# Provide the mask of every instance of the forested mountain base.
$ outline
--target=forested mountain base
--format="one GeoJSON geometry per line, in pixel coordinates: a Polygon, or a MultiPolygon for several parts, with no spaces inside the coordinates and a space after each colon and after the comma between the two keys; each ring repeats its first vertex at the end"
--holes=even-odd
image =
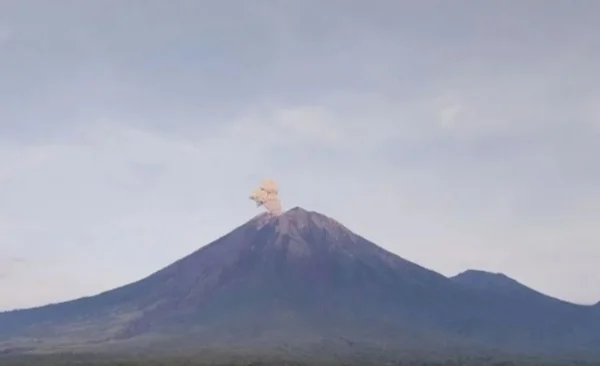
{"type": "Polygon", "coordinates": [[[101,356],[79,355],[50,355],[46,356],[30,356],[0,357],[0,365],[5,366],[355,366],[460,366],[568,366],[572,365],[583,366],[600,366],[600,361],[570,359],[556,360],[524,357],[511,359],[499,357],[428,357],[416,358],[410,357],[384,360],[383,358],[377,360],[357,359],[338,359],[307,361],[302,362],[283,360],[250,360],[222,361],[210,360],[199,356],[186,358],[182,357],[178,358],[151,359],[142,357],[122,359],[111,359],[101,356]]]}

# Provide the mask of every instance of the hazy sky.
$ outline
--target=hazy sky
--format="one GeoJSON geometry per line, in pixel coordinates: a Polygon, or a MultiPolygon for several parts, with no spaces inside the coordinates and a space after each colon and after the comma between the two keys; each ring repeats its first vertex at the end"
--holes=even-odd
{"type": "Polygon", "coordinates": [[[92,294],[142,278],[230,231],[259,212],[247,195],[265,176],[279,181],[284,208],[299,206],[334,217],[354,231],[405,258],[449,276],[469,268],[501,272],[546,293],[575,302],[594,303],[600,299],[600,1],[489,1],[265,0],[163,1],[137,0],[55,1],[0,0],[0,309],[33,306],[92,294]]]}

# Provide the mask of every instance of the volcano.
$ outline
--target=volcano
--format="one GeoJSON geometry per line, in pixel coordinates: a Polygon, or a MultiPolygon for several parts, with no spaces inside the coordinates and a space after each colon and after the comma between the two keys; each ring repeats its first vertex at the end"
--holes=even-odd
{"type": "Polygon", "coordinates": [[[261,214],[190,255],[137,282],[93,296],[37,308],[0,313],[0,349],[28,352],[88,351],[121,352],[133,351],[163,353],[191,350],[230,350],[298,354],[310,352],[385,352],[447,350],[456,353],[496,349],[523,352],[593,352],[600,340],[600,324],[594,308],[565,302],[529,290],[507,277],[475,272],[449,278],[397,256],[356,234],[332,218],[296,207],[279,215],[261,214]]]}

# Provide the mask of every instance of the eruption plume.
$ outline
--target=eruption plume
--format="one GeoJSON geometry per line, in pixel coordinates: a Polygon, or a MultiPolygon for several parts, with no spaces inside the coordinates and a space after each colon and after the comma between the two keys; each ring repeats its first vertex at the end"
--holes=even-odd
{"type": "Polygon", "coordinates": [[[264,206],[270,214],[278,215],[282,212],[281,205],[278,195],[278,189],[276,184],[273,180],[267,179],[262,182],[260,187],[252,191],[252,192],[249,198],[257,203],[257,207],[264,206]]]}

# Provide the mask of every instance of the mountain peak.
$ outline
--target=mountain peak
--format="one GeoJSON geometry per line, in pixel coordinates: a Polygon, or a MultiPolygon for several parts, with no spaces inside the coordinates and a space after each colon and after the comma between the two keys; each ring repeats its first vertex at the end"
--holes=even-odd
{"type": "Polygon", "coordinates": [[[256,225],[260,228],[268,224],[273,224],[277,229],[276,231],[281,234],[289,234],[290,231],[295,232],[299,230],[308,230],[313,229],[324,230],[330,234],[336,234],[332,236],[338,236],[343,233],[348,234],[352,233],[349,229],[337,221],[327,216],[315,211],[310,211],[297,206],[280,214],[274,214],[270,212],[266,212],[259,214],[251,219],[249,223],[256,225]]]}
{"type": "Polygon", "coordinates": [[[454,278],[465,277],[481,277],[507,280],[511,281],[515,281],[503,273],[499,272],[493,272],[481,270],[472,269],[468,269],[454,276],[454,278]]]}
{"type": "Polygon", "coordinates": [[[477,290],[492,291],[498,293],[509,294],[512,296],[518,296],[522,297],[535,298],[539,301],[551,300],[553,302],[564,302],[564,301],[554,298],[533,289],[509,277],[502,273],[496,273],[479,270],[467,270],[451,278],[451,280],[464,286],[477,290]]]}
{"type": "Polygon", "coordinates": [[[309,211],[300,207],[297,206],[293,208],[286,211],[282,214],[281,213],[280,217],[297,221],[307,221],[311,219],[311,217],[318,216],[316,215],[324,216],[320,214],[313,211],[309,211]]]}
{"type": "Polygon", "coordinates": [[[288,213],[308,213],[312,211],[310,211],[305,209],[299,206],[296,206],[285,212],[288,213]]]}
{"type": "Polygon", "coordinates": [[[497,273],[480,270],[475,270],[471,269],[460,273],[450,279],[454,281],[472,287],[484,289],[495,288],[497,289],[502,288],[514,288],[523,286],[518,282],[502,273],[497,273]]]}
{"type": "Polygon", "coordinates": [[[310,211],[298,206],[296,206],[286,211],[278,216],[301,221],[304,221],[313,219],[316,217],[326,217],[326,216],[315,211],[310,211]]]}
{"type": "Polygon", "coordinates": [[[323,214],[313,211],[309,211],[300,207],[295,207],[276,217],[276,224],[278,233],[287,234],[294,232],[310,230],[317,230],[326,232],[332,237],[339,237],[345,234],[352,234],[350,230],[335,220],[323,214]]]}

